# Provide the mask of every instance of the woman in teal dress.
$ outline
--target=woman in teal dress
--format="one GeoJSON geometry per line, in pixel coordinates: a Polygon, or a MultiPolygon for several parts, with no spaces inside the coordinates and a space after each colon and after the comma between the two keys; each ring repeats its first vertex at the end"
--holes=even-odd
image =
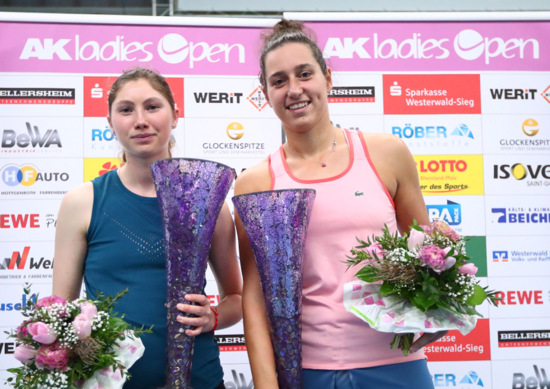
{"type": "MultiPolygon", "coordinates": [[[[117,79],[110,92],[108,121],[123,149],[124,166],[72,189],[63,198],[57,220],[53,293],[69,300],[78,298],[84,281],[86,290],[93,299],[99,291],[111,296],[126,288],[130,291],[116,304],[115,311],[125,315],[126,320],[136,326],[153,327],[153,334],[144,334],[145,355],[129,370],[132,375],[123,388],[153,389],[164,386],[166,365],[166,286],[165,261],[162,222],[150,166],[155,161],[171,157],[172,131],[176,127],[179,112],[169,87],[164,78],[150,69],[137,68],[126,72],[117,79]]],[[[241,299],[242,284],[237,260],[234,224],[228,206],[224,204],[217,221],[210,250],[209,263],[216,280],[220,296],[219,304],[213,307],[205,293],[185,296],[194,305],[178,304],[179,311],[194,314],[192,318],[178,317],[179,322],[193,326],[194,330],[187,330],[187,335],[196,337],[192,366],[192,387],[198,389],[223,388],[223,372],[213,331],[233,325],[242,318],[241,299]]]]}

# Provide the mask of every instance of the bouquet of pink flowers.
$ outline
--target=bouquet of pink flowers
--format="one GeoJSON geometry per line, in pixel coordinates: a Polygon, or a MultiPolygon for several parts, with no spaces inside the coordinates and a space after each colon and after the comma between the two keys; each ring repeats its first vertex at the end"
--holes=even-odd
{"type": "Polygon", "coordinates": [[[99,295],[97,300],[80,299],[70,303],[58,296],[51,296],[39,299],[31,295],[28,285],[24,290],[30,303],[21,311],[25,319],[20,326],[7,335],[16,340],[18,345],[14,352],[14,357],[22,363],[22,367],[7,369],[16,376],[7,379],[9,385],[19,389],[64,388],[120,388],[129,377],[128,370],[143,354],[145,348],[138,336],[144,332],[150,332],[150,329],[134,329],[120,317],[115,316],[112,311],[114,303],[125,294],[127,290],[121,292],[114,297],[106,297],[99,295]]]}
{"type": "Polygon", "coordinates": [[[346,284],[344,292],[344,303],[346,309],[366,321],[376,330],[395,333],[391,346],[402,349],[407,356],[415,333],[459,329],[464,335],[475,327],[478,314],[476,307],[487,300],[496,306],[496,291],[490,291],[485,287],[481,287],[475,275],[478,269],[470,260],[465,251],[465,240],[446,223],[438,219],[428,225],[417,225],[415,221],[410,228],[410,232],[402,236],[390,233],[387,227],[383,229],[383,235],[370,238],[365,241],[358,239],[360,245],[353,248],[347,262],[348,266],[363,265],[356,275],[361,280],[346,284]]]}

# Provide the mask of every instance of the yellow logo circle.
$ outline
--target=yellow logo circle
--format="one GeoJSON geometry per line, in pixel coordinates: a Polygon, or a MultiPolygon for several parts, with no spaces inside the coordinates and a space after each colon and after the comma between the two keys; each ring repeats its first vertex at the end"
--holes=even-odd
{"type": "Polygon", "coordinates": [[[226,132],[229,138],[234,139],[232,140],[237,140],[242,138],[244,134],[244,128],[240,123],[236,122],[231,122],[227,127],[226,132]]]}
{"type": "Polygon", "coordinates": [[[25,166],[20,168],[21,180],[20,184],[24,186],[31,186],[36,182],[37,174],[37,170],[32,166],[25,166]]]}
{"type": "Polygon", "coordinates": [[[512,176],[518,180],[523,180],[526,176],[526,170],[524,166],[518,163],[519,164],[514,164],[512,167],[512,176]]]}
{"type": "Polygon", "coordinates": [[[524,133],[528,136],[532,136],[536,135],[539,131],[539,123],[534,119],[529,118],[531,119],[526,119],[522,124],[522,129],[524,133]]]}

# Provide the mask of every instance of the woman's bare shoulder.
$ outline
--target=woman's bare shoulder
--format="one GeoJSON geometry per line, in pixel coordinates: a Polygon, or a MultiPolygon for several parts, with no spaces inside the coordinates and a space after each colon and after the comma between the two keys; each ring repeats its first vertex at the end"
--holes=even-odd
{"type": "Polygon", "coordinates": [[[241,172],[237,178],[235,185],[235,194],[239,194],[270,190],[271,188],[271,175],[269,169],[269,162],[267,158],[259,163],[248,168],[241,172]]]}

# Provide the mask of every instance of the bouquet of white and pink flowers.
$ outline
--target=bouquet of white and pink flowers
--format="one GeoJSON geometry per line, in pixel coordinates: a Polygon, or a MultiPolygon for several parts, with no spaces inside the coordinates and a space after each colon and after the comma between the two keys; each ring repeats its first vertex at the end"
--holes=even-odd
{"type": "Polygon", "coordinates": [[[397,232],[391,234],[386,225],[381,236],[369,238],[365,241],[356,238],[360,244],[351,250],[351,255],[346,263],[350,266],[363,265],[356,275],[359,280],[346,284],[344,290],[344,304],[348,310],[369,323],[371,327],[379,331],[395,333],[391,346],[402,349],[407,356],[415,333],[424,332],[433,332],[456,329],[465,335],[474,328],[479,314],[475,308],[486,300],[496,306],[496,291],[490,291],[485,287],[481,287],[475,275],[478,269],[470,260],[465,251],[465,240],[445,222],[436,220],[428,225],[417,225],[415,221],[408,233],[401,237],[397,232]]]}
{"type": "Polygon", "coordinates": [[[144,332],[150,332],[150,329],[134,329],[120,317],[115,316],[112,310],[115,302],[125,294],[127,290],[122,291],[114,297],[99,295],[96,300],[82,299],[70,302],[58,296],[51,296],[39,299],[30,295],[30,290],[28,286],[23,289],[29,302],[22,310],[22,314],[26,318],[18,328],[8,334],[18,344],[14,352],[14,357],[22,363],[22,367],[7,369],[16,376],[7,379],[9,385],[19,389],[54,388],[58,389],[89,388],[120,388],[129,377],[128,370],[143,354],[144,346],[138,336],[144,332]]]}

